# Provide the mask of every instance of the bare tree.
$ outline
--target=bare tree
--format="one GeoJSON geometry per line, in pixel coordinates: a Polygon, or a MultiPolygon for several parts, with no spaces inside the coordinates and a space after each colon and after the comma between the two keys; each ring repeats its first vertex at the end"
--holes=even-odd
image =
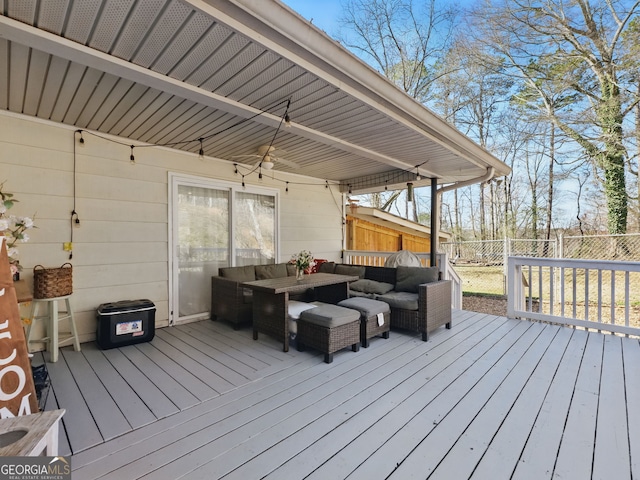
{"type": "MultiPolygon", "coordinates": [[[[464,133],[474,139],[483,147],[492,150],[496,143],[496,126],[500,125],[503,108],[508,103],[513,82],[504,75],[497,73],[494,67],[496,59],[484,61],[480,60],[485,54],[463,39],[461,34],[453,44],[441,68],[446,74],[438,79],[434,86],[434,98],[432,103],[436,109],[442,112],[447,120],[451,122],[464,133]]],[[[479,187],[479,227],[481,239],[495,238],[498,234],[494,201],[495,193],[491,184],[481,183],[479,187]]]]}
{"type": "MultiPolygon", "coordinates": [[[[443,74],[439,65],[448,51],[456,20],[457,9],[445,0],[345,0],[343,14],[340,22],[342,27],[338,38],[342,44],[360,56],[401,89],[416,100],[426,103],[430,96],[430,90],[434,80],[443,74]]],[[[417,200],[419,195],[416,187],[413,202],[409,202],[407,196],[394,195],[381,205],[383,209],[390,210],[392,203],[404,198],[405,202],[403,216],[418,221],[421,217],[417,200]]],[[[367,199],[371,204],[377,200],[368,195],[367,199]]]]}
{"type": "Polygon", "coordinates": [[[437,66],[448,50],[457,14],[455,7],[448,2],[440,0],[346,0],[342,17],[340,21],[342,28],[338,38],[344,45],[362,57],[409,95],[421,102],[427,101],[431,84],[440,73],[437,66]]]}
{"type": "Polygon", "coordinates": [[[474,12],[474,39],[502,60],[494,66],[504,71],[505,65],[509,66],[509,74],[518,77],[530,91],[536,94],[545,113],[564,134],[577,142],[597,169],[601,171],[608,210],[609,233],[626,233],[628,211],[625,169],[628,154],[624,142],[623,121],[638,103],[638,96],[632,93],[621,74],[619,60],[627,54],[620,39],[640,9],[640,1],[610,0],[603,2],[590,2],[586,0],[513,0],[494,2],[489,0],[474,12]],[[563,104],[559,109],[553,105],[553,94],[561,93],[563,104]]]}

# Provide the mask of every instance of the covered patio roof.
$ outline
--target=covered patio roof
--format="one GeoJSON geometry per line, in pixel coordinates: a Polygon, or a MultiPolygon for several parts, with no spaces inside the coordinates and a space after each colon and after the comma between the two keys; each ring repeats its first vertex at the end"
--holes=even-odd
{"type": "Polygon", "coordinates": [[[439,185],[468,181],[490,173],[499,176],[509,173],[509,167],[399,89],[302,17],[277,0],[122,0],[42,1],[0,2],[0,109],[71,125],[80,129],[127,138],[135,142],[169,146],[198,154],[202,144],[204,155],[254,165],[260,158],[236,156],[257,154],[260,146],[273,144],[287,162],[275,161],[274,171],[296,173],[339,183],[342,192],[362,193],[404,187],[408,181],[416,186],[429,185],[434,177],[439,185]],[[288,107],[292,127],[278,131],[288,107]]]}

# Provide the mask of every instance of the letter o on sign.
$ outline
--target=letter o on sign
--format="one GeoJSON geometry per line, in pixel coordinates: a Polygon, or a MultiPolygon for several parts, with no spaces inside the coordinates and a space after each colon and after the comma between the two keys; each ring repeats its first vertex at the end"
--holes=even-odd
{"type": "Polygon", "coordinates": [[[0,370],[0,401],[9,401],[16,397],[24,388],[26,383],[26,377],[24,371],[20,366],[16,365],[10,365],[0,370]],[[19,384],[15,391],[10,393],[4,392],[1,387],[3,378],[5,374],[10,373],[8,372],[13,372],[17,375],[19,380],[19,384]]]}

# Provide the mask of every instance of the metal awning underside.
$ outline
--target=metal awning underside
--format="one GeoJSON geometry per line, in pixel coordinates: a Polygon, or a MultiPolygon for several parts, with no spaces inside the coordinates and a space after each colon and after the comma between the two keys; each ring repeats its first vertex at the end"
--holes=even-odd
{"type": "Polygon", "coordinates": [[[440,185],[481,177],[491,166],[499,176],[510,172],[507,166],[404,93],[282,3],[274,0],[0,0],[0,108],[153,145],[192,141],[173,147],[198,153],[201,137],[206,156],[250,163],[254,161],[233,157],[256,153],[259,146],[270,144],[290,99],[291,129],[280,130],[274,143],[298,168],[276,162],[274,169],[342,183],[342,190],[371,191],[402,185],[415,179],[417,164],[423,179],[414,185],[429,184],[429,177],[437,178],[440,185]]]}

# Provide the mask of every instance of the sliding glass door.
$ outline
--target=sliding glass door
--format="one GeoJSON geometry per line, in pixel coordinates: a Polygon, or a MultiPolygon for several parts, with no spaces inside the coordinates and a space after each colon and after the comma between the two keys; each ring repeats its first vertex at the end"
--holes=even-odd
{"type": "Polygon", "coordinates": [[[236,219],[234,240],[235,254],[235,266],[258,264],[266,264],[275,263],[275,243],[276,239],[275,232],[276,220],[275,199],[274,195],[265,195],[238,191],[235,196],[234,209],[236,219]]]}
{"type": "Polygon", "coordinates": [[[218,274],[218,268],[234,265],[267,264],[274,263],[277,256],[277,192],[258,189],[244,189],[236,190],[235,185],[194,177],[172,175],[170,198],[171,205],[170,260],[170,323],[174,324],[208,317],[210,312],[211,284],[210,277],[218,274]]]}

